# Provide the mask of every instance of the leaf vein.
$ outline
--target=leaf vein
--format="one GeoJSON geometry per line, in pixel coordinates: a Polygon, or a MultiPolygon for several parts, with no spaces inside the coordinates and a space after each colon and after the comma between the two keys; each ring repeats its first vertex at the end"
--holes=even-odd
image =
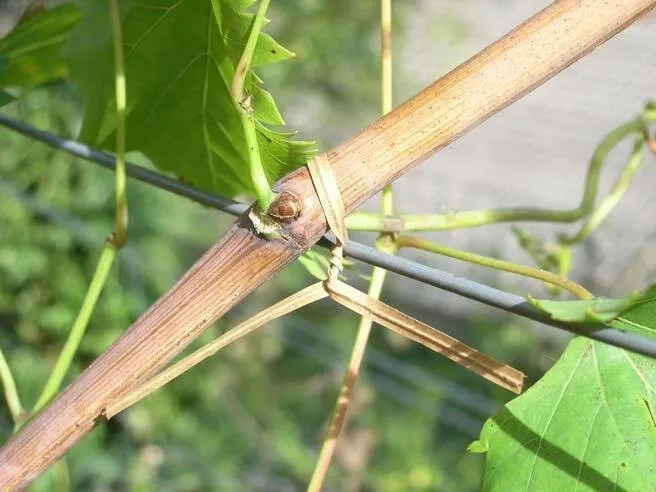
{"type": "Polygon", "coordinates": [[[571,383],[575,374],[577,371],[585,355],[585,351],[582,351],[581,355],[570,375],[558,399],[555,403],[554,408],[548,420],[544,430],[540,436],[540,440],[538,446],[526,485],[525,490],[530,490],[530,484],[533,478],[533,475],[537,461],[539,457],[543,440],[552,422],[559,405],[562,400],[567,389],[571,383]]]}
{"type": "Polygon", "coordinates": [[[606,392],[601,371],[598,360],[595,346],[593,343],[592,349],[592,353],[595,369],[596,376],[601,390],[601,394],[603,398],[605,404],[608,409],[610,415],[614,425],[618,433],[623,441],[623,448],[627,446],[627,440],[624,436],[610,405],[606,392]]]}
{"type": "MultiPolygon", "coordinates": [[[[149,28],[145,30],[143,34],[132,44],[130,49],[125,55],[125,61],[127,62],[130,58],[132,54],[135,50],[165,18],[181,4],[186,0],[178,0],[176,3],[168,7],[166,7],[164,13],[158,18],[157,18],[149,28]]],[[[143,5],[136,4],[137,7],[145,8],[143,5]]]]}

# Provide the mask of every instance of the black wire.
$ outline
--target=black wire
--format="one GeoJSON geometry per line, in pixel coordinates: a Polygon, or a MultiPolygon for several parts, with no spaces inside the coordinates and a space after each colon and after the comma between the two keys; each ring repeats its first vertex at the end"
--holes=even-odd
{"type": "MultiPolygon", "coordinates": [[[[134,164],[126,163],[126,169],[127,175],[138,180],[166,190],[178,195],[189,198],[199,203],[225,212],[236,216],[242,214],[248,207],[247,205],[204,191],[177,180],[134,164]]],[[[57,135],[37,129],[27,124],[10,118],[0,114],[0,124],[30,138],[38,140],[54,148],[63,150],[75,156],[100,165],[105,168],[111,170],[115,169],[115,157],[111,154],[93,149],[86,145],[76,141],[63,138],[57,135]]]]}
{"type": "MultiPolygon", "coordinates": [[[[656,341],[639,335],[607,327],[601,324],[567,323],[552,320],[548,314],[530,305],[525,298],[397,256],[387,254],[365,245],[349,240],[344,247],[344,253],[350,257],[441,289],[550,326],[650,357],[656,358],[656,341]]],[[[248,205],[222,197],[136,165],[128,163],[126,169],[128,176],[233,215],[239,215],[248,209],[248,205]]],[[[111,154],[93,149],[77,141],[66,139],[51,133],[39,130],[27,124],[0,114],[0,124],[25,136],[34,139],[111,170],[115,169],[115,157],[111,154]]],[[[334,242],[333,234],[327,234],[317,244],[323,247],[330,247],[334,242]]]]}

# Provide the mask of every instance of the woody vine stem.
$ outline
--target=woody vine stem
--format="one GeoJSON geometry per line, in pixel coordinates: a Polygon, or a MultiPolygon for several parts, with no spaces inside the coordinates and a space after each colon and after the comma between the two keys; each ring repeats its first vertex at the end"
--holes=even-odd
{"type": "MultiPolygon", "coordinates": [[[[244,293],[249,292],[297,254],[273,242],[264,249],[262,240],[239,228],[233,227],[221,242],[197,264],[199,269],[219,265],[225,268],[218,274],[199,282],[192,282],[198,270],[191,271],[189,281],[178,284],[167,299],[173,301],[194,293],[197,304],[181,306],[163,320],[158,318],[161,313],[157,306],[117,342],[114,349],[90,367],[85,378],[70,386],[67,395],[31,423],[20,438],[9,443],[3,454],[6,470],[12,470],[13,476],[0,478],[3,483],[25,483],[26,477],[40,471],[91,428],[100,414],[100,410],[117,389],[126,387],[143,367],[160,367],[182,342],[193,338],[210,322],[228,309],[236,300],[216,297],[226,279],[240,278],[244,293]],[[255,276],[228,277],[240,265],[221,254],[237,244],[253,245],[240,260],[269,262],[255,276]],[[123,354],[120,378],[110,380],[108,375],[116,373],[110,354],[123,354]],[[89,381],[93,381],[95,393],[89,391],[89,381]],[[71,401],[85,403],[73,408],[71,401]],[[23,475],[16,479],[17,470],[23,475]],[[163,328],[159,333],[154,326],[163,328]]],[[[526,64],[520,75],[492,55],[475,57],[470,63],[447,77],[457,94],[466,94],[471,107],[466,106],[458,117],[454,132],[462,132],[558,71],[616,31],[619,26],[614,17],[622,18],[622,27],[639,13],[638,8],[644,9],[654,4],[651,0],[643,2],[607,3],[607,17],[600,8],[598,30],[578,31],[564,20],[593,11],[594,2],[556,2],[549,12],[554,13],[554,26],[567,30],[567,41],[554,36],[555,53],[535,52],[531,47],[539,37],[541,24],[536,21],[526,23],[515,38],[505,38],[497,43],[501,48],[511,46],[526,64]],[[495,67],[489,78],[493,89],[482,98],[466,84],[478,72],[475,67],[495,67]],[[501,84],[504,92],[495,99],[490,94],[501,94],[501,84]],[[510,83],[503,78],[507,73],[510,83]],[[623,15],[620,6],[628,13],[623,15]]],[[[393,136],[393,121],[409,121],[403,113],[378,127],[373,127],[344,145],[346,150],[330,164],[343,172],[349,162],[355,162],[352,147],[359,142],[367,142],[368,158],[354,175],[356,184],[364,180],[364,172],[371,172],[374,162],[381,171],[368,189],[372,191],[391,179],[392,171],[404,171],[414,162],[427,156],[432,150],[450,142],[449,137],[437,132],[442,126],[436,122],[445,114],[440,104],[440,92],[433,87],[425,91],[430,100],[436,101],[435,108],[416,113],[415,126],[419,126],[424,139],[404,147],[396,146],[396,151],[372,144],[371,134],[393,136]]],[[[119,84],[123,83],[119,15],[116,0],[109,0],[114,35],[117,93],[117,139],[125,132],[118,129],[124,122],[124,102],[120,103],[119,84]]],[[[253,181],[259,180],[257,196],[259,208],[265,210],[272,197],[260,160],[249,159],[253,181]]],[[[631,164],[632,168],[623,173],[618,183],[605,200],[605,209],[598,207],[596,223],[612,209],[614,197],[620,197],[638,164],[631,164]]],[[[368,196],[368,190],[357,191],[342,179],[350,209],[368,196]]],[[[250,117],[250,135],[246,126],[248,118],[241,117],[245,132],[255,145],[248,147],[249,157],[259,157],[254,121],[250,117]]],[[[262,0],[253,24],[253,31],[257,33],[261,27],[268,1],[262,0]]],[[[382,239],[387,238],[392,248],[403,242],[381,227],[382,239]]],[[[235,102],[248,110],[251,101],[242,92],[235,102]]],[[[308,245],[318,240],[319,227],[305,236],[308,245]]],[[[118,219],[110,253],[115,254],[116,238],[122,233],[118,219]]],[[[253,33],[249,37],[251,56],[255,46],[253,33]]],[[[645,141],[642,130],[630,134],[642,135],[641,144],[645,141]]],[[[125,148],[117,141],[117,152],[125,148]]],[[[296,175],[301,187],[305,182],[296,175]]],[[[536,255],[541,254],[540,248],[534,248],[536,255]]],[[[125,172],[118,172],[117,182],[125,172]]],[[[243,56],[247,67],[250,58],[243,56]]],[[[119,159],[124,167],[124,156],[119,159]]],[[[640,156],[630,162],[639,162],[640,156]]]]}

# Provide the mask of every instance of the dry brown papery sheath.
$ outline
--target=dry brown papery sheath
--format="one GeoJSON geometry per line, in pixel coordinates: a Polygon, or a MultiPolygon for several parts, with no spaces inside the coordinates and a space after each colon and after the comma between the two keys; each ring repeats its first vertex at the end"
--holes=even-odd
{"type": "MultiPolygon", "coordinates": [[[[318,240],[326,229],[326,224],[306,170],[301,169],[281,180],[277,189],[290,191],[303,199],[303,210],[299,218],[284,225],[296,243],[280,240],[266,241],[254,235],[247,219],[240,218],[200,260],[107,351],[101,356],[40,415],[9,441],[0,452],[0,490],[13,490],[23,488],[86,434],[102,416],[103,409],[108,402],[160,368],[220,316],[318,240]]],[[[369,197],[418,163],[563,69],[629,24],[656,4],[656,0],[559,0],[389,114],[328,154],[341,190],[347,211],[351,211],[369,197]]]]}

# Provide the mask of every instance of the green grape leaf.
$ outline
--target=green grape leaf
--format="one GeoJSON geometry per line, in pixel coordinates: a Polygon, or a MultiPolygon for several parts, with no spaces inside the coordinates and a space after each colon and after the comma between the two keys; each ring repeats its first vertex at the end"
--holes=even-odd
{"type": "Polygon", "coordinates": [[[309,274],[321,281],[326,280],[329,263],[329,259],[325,256],[314,250],[308,250],[298,258],[299,263],[306,269],[309,274]]]}
{"type": "Polygon", "coordinates": [[[631,305],[622,311],[616,319],[609,323],[610,326],[628,331],[632,331],[652,338],[656,338],[656,284],[645,291],[645,293],[631,305]]]}
{"type": "MultiPolygon", "coordinates": [[[[321,281],[326,280],[331,258],[329,253],[318,249],[313,248],[307,251],[298,257],[298,261],[310,275],[321,281]]],[[[368,282],[370,281],[370,275],[364,274],[354,269],[355,263],[348,258],[343,258],[342,263],[344,270],[339,275],[339,279],[343,281],[347,281],[349,277],[347,274],[356,276],[368,282]]]]}
{"type": "MultiPolygon", "coordinates": [[[[242,11],[253,1],[237,0],[200,0],[184,2],[176,0],[120,0],[127,88],[127,148],[145,153],[159,169],[171,172],[200,187],[220,194],[254,193],[249,173],[244,133],[230,90],[235,68],[250,30],[253,16],[242,11]]],[[[112,39],[107,2],[78,1],[82,16],[65,49],[72,75],[81,92],[85,108],[81,139],[92,145],[112,149],[114,144],[115,116],[112,39]]],[[[272,182],[306,162],[315,152],[314,143],[293,140],[294,133],[274,130],[264,125],[282,125],[284,121],[271,95],[260,86],[261,80],[252,70],[245,79],[245,91],[250,94],[256,122],[259,149],[268,179],[272,182]]],[[[251,66],[261,66],[289,58],[294,55],[265,34],[260,34],[251,66]]]]}
{"type": "Polygon", "coordinates": [[[636,292],[620,298],[598,298],[585,300],[567,301],[537,300],[529,296],[528,300],[530,304],[539,309],[548,313],[553,320],[568,322],[599,322],[626,331],[631,331],[652,338],[656,338],[656,283],[644,291],[636,292]]]}
{"type": "Polygon", "coordinates": [[[528,298],[530,304],[550,314],[553,320],[569,322],[609,322],[618,317],[621,312],[633,305],[640,296],[633,294],[628,296],[620,298],[596,298],[583,300],[567,301],[538,300],[531,297],[528,298]]]}
{"type": "MultiPolygon", "coordinates": [[[[330,266],[330,256],[325,252],[313,249],[310,249],[298,257],[298,262],[305,268],[310,275],[322,281],[327,279],[327,273],[330,266]]],[[[347,280],[346,272],[354,266],[353,261],[343,257],[342,262],[344,269],[339,275],[339,279],[345,281],[347,280]]],[[[359,274],[358,274],[359,277],[365,277],[359,274]]]]}
{"type": "Polygon", "coordinates": [[[656,361],[601,343],[579,337],[572,340],[561,358],[532,388],[506,405],[499,414],[486,422],[477,441],[470,446],[474,452],[486,452],[486,463],[482,486],[483,491],[626,490],[652,490],[656,480],[656,423],[653,416],[656,405],[656,361]]]}
{"type": "Polygon", "coordinates": [[[32,86],[68,76],[68,68],[60,53],[62,48],[72,29],[79,20],[78,10],[74,4],[64,4],[57,7],[37,13],[18,25],[6,36],[0,40],[0,58],[4,59],[7,65],[4,70],[0,70],[0,87],[21,86],[32,86]]]}

